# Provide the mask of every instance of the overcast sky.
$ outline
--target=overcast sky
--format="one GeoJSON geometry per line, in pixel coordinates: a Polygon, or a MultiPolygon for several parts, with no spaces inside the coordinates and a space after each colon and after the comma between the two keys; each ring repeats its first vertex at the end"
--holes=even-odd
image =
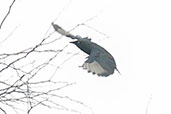
{"type": "MultiPolygon", "coordinates": [[[[118,68],[122,75],[120,75],[116,72],[108,78],[100,77],[93,75],[78,67],[83,64],[87,55],[82,52],[75,46],[69,43],[70,39],[63,37],[60,41],[51,47],[53,48],[60,49],[65,45],[69,44],[65,52],[79,53],[63,64],[59,70],[54,75],[54,80],[71,82],[75,82],[76,84],[65,89],[59,94],[67,95],[74,99],[82,102],[92,109],[95,114],[146,114],[146,109],[148,105],[148,114],[171,114],[171,72],[170,74],[171,56],[170,51],[171,47],[170,43],[171,35],[171,4],[169,0],[26,0],[16,0],[16,1],[11,11],[0,32],[0,53],[9,52],[16,52],[35,45],[39,42],[46,36],[46,32],[50,33],[55,30],[50,25],[52,21],[67,30],[70,30],[78,24],[85,22],[90,27],[84,26],[80,26],[73,30],[72,33],[83,37],[88,36],[95,42],[107,49],[115,58],[118,68]],[[7,40],[3,40],[13,31],[14,31],[7,40]]],[[[7,11],[12,0],[0,0],[0,23],[7,11]]],[[[58,113],[63,114],[69,114],[74,112],[51,110],[46,110],[38,109],[32,114],[39,113],[43,114],[48,113],[54,114],[58,113]]],[[[72,107],[86,114],[92,114],[89,108],[85,108],[77,105],[72,107]]],[[[69,57],[64,54],[58,57],[57,63],[52,63],[57,65],[69,57]]],[[[43,76],[44,78],[50,73],[55,71],[49,69],[43,76]]],[[[50,37],[59,37],[59,33],[55,33],[50,37]]]]}

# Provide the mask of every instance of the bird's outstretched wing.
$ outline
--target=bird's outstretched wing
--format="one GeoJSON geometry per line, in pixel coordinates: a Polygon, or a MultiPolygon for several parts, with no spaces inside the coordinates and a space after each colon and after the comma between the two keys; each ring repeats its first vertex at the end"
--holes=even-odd
{"type": "Polygon", "coordinates": [[[114,73],[114,69],[116,69],[116,65],[114,60],[112,56],[106,52],[101,51],[96,49],[92,49],[92,50],[89,56],[88,57],[88,58],[83,65],[82,64],[83,69],[87,69],[89,71],[87,72],[92,72],[93,74],[97,74],[99,76],[105,76],[105,77],[110,75],[114,73]]]}

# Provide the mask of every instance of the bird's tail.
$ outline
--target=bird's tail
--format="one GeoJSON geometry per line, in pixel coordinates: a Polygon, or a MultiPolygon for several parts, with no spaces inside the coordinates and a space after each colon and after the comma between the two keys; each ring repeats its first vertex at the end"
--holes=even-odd
{"type": "Polygon", "coordinates": [[[70,33],[64,30],[63,28],[56,24],[52,23],[52,25],[55,30],[56,31],[60,34],[66,36],[70,34],[70,33]]]}
{"type": "Polygon", "coordinates": [[[77,39],[82,38],[80,36],[76,36],[68,32],[58,25],[53,23],[52,24],[52,25],[56,32],[58,32],[58,33],[67,37],[70,37],[72,39],[77,39]]]}

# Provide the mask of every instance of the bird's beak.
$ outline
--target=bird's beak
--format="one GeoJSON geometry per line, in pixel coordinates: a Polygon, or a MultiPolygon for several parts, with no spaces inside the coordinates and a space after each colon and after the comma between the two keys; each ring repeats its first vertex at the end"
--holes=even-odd
{"type": "Polygon", "coordinates": [[[75,44],[76,44],[76,41],[71,41],[73,42],[69,42],[75,44]]]}

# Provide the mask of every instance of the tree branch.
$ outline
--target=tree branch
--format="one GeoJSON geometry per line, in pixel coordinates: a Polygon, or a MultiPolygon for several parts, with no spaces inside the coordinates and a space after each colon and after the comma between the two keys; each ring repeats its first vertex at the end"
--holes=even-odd
{"type": "Polygon", "coordinates": [[[152,93],[149,98],[148,103],[146,107],[146,111],[145,114],[148,114],[150,103],[152,99],[152,93]]]}
{"type": "Polygon", "coordinates": [[[16,0],[13,0],[13,1],[9,7],[9,9],[7,13],[3,19],[0,25],[0,29],[1,29],[4,22],[10,13],[11,10],[13,5],[14,5],[14,4],[16,0]]]}
{"type": "Polygon", "coordinates": [[[5,110],[0,107],[0,110],[5,114],[7,114],[5,110]]]}

